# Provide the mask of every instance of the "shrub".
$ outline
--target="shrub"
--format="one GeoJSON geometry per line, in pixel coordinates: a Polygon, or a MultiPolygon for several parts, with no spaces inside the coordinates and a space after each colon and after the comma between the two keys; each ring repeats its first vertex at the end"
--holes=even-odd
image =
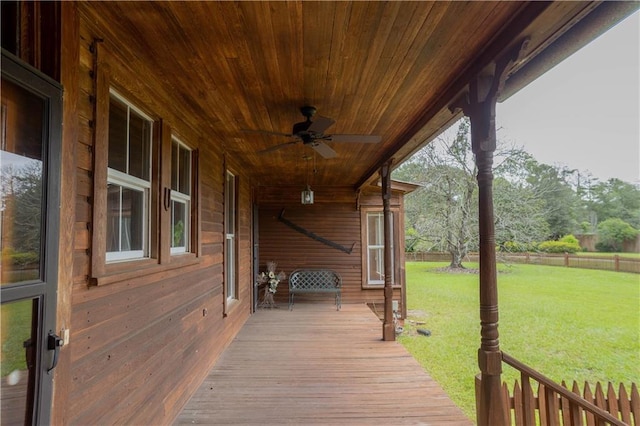
{"type": "Polygon", "coordinates": [[[503,252],[512,253],[521,253],[531,251],[535,251],[537,243],[524,243],[513,241],[506,241],[498,247],[499,251],[503,252]]]}
{"type": "Polygon", "coordinates": [[[609,244],[601,242],[598,242],[595,244],[595,248],[597,252],[604,252],[608,253],[617,252],[617,249],[613,246],[609,244]]]}
{"type": "Polygon", "coordinates": [[[558,241],[544,241],[538,245],[538,250],[543,252],[550,253],[574,253],[582,251],[577,239],[573,235],[569,235],[564,237],[558,241]]]}
{"type": "Polygon", "coordinates": [[[32,252],[17,252],[11,248],[5,248],[2,252],[3,260],[9,258],[11,265],[19,267],[24,267],[28,265],[36,263],[39,261],[39,257],[38,253],[32,252]]]}
{"type": "Polygon", "coordinates": [[[601,251],[621,251],[624,240],[633,240],[638,234],[638,230],[634,229],[631,225],[619,218],[611,218],[602,222],[598,225],[599,243],[596,247],[601,251]],[[602,248],[598,248],[599,245],[602,248]]]}
{"type": "Polygon", "coordinates": [[[568,234],[560,239],[559,241],[571,244],[574,244],[579,246],[579,240],[572,234],[568,234]]]}

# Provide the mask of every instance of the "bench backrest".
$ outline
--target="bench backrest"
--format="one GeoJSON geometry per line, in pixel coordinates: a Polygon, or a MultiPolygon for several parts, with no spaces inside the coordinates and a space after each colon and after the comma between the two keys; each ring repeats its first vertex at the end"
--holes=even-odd
{"type": "Polygon", "coordinates": [[[326,269],[300,269],[292,272],[289,278],[289,288],[296,290],[334,290],[341,287],[341,277],[337,272],[326,269]]]}

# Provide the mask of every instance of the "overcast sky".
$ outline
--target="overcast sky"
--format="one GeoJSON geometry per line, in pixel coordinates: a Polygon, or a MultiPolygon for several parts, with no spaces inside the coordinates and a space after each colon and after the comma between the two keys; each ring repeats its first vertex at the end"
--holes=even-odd
{"type": "Polygon", "coordinates": [[[587,171],[600,180],[606,180],[615,177],[631,183],[640,183],[640,13],[636,13],[574,54],[497,107],[496,121],[499,139],[513,141],[517,146],[521,146],[541,163],[564,166],[582,171],[587,171]]]}

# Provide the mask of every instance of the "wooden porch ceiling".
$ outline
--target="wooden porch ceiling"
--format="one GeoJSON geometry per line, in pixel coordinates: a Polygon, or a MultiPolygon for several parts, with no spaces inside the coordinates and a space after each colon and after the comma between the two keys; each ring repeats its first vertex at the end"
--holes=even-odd
{"type": "MultiPolygon", "coordinates": [[[[381,135],[381,144],[328,143],[338,154],[334,159],[317,157],[313,186],[361,186],[376,180],[378,167],[392,157],[397,165],[436,135],[454,117],[446,107],[464,88],[470,78],[488,65],[491,60],[528,37],[530,41],[519,70],[527,69],[528,63],[555,44],[559,37],[581,22],[615,6],[591,2],[332,2],[297,1],[285,2],[85,2],[79,9],[91,19],[102,21],[109,32],[105,37],[126,59],[146,64],[148,70],[175,93],[175,102],[184,113],[185,123],[204,122],[206,143],[223,145],[226,153],[240,160],[259,185],[304,185],[307,166],[302,158],[315,152],[301,143],[264,154],[257,152],[292,139],[242,131],[252,129],[290,133],[293,124],[304,120],[298,109],[305,104],[317,107],[319,115],[337,120],[327,133],[381,135]]],[[[521,73],[512,91],[524,85],[554,64],[546,58],[542,65],[521,73]]],[[[573,40],[569,50],[585,45],[595,34],[573,40]]],[[[614,24],[615,20],[591,24],[598,27],[614,24]]],[[[566,47],[559,56],[568,56],[566,47]]]]}
{"type": "Polygon", "coordinates": [[[356,424],[361,425],[469,425],[473,424],[406,350],[397,342],[380,341],[381,322],[366,305],[344,304],[341,311],[336,311],[333,304],[312,304],[298,303],[292,312],[286,309],[260,310],[251,317],[209,374],[175,421],[175,425],[209,424],[266,425],[356,424]]]}

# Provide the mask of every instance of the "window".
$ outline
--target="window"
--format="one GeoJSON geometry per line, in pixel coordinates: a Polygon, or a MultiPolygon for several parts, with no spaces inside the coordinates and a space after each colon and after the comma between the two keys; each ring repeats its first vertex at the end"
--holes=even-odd
{"type": "MultiPolygon", "coordinates": [[[[384,266],[384,216],[383,212],[378,211],[376,212],[366,212],[366,264],[367,275],[366,285],[384,285],[384,277],[385,273],[384,266]]],[[[393,213],[392,213],[391,228],[391,242],[392,264],[394,264],[393,229],[393,213]]],[[[392,267],[392,283],[394,279],[394,272],[392,267]]]]}
{"type": "Polygon", "coordinates": [[[115,92],[111,90],[109,106],[109,122],[106,219],[106,262],[137,259],[149,257],[151,175],[152,120],[136,109],[115,92]]]}
{"type": "Polygon", "coordinates": [[[192,151],[186,147],[183,143],[174,138],[172,141],[171,159],[171,254],[190,252],[191,219],[192,155],[192,151]]]}
{"type": "Polygon", "coordinates": [[[168,122],[135,101],[135,95],[127,93],[125,88],[113,88],[110,67],[98,67],[95,80],[96,99],[92,149],[95,167],[93,167],[93,186],[91,231],[91,269],[90,284],[100,286],[122,281],[154,272],[171,270],[200,262],[198,175],[198,146],[187,145],[177,138],[168,122]]]}
{"type": "Polygon", "coordinates": [[[237,299],[236,266],[236,220],[236,176],[227,170],[225,184],[225,231],[226,235],[225,254],[225,266],[226,296],[227,300],[237,299]]]}

